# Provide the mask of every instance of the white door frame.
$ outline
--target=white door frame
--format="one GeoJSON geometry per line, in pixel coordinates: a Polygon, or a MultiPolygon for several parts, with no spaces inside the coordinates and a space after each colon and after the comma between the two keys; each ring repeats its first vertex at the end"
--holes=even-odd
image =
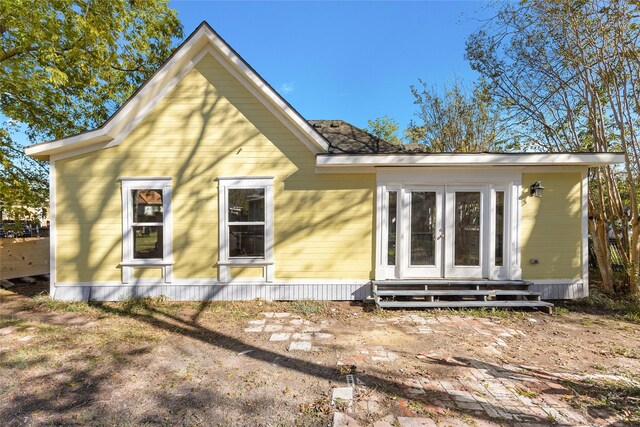
{"type": "Polygon", "coordinates": [[[401,250],[396,258],[396,264],[399,265],[399,273],[397,277],[401,279],[412,278],[438,278],[442,277],[442,270],[444,226],[443,212],[444,190],[442,186],[409,185],[400,187],[400,192],[399,205],[401,214],[399,228],[400,232],[398,242],[395,246],[401,250]],[[411,247],[411,237],[410,233],[411,221],[411,192],[431,192],[435,193],[436,197],[435,203],[436,207],[436,220],[435,229],[437,234],[434,251],[434,265],[411,265],[410,259],[411,247]]]}
{"type": "Polygon", "coordinates": [[[489,207],[488,196],[491,192],[488,185],[467,185],[463,186],[457,185],[453,186],[447,185],[445,188],[445,218],[444,273],[444,277],[449,278],[472,278],[477,279],[484,278],[488,278],[489,269],[487,268],[488,262],[488,253],[491,252],[491,241],[488,227],[491,222],[492,217],[488,208],[489,207]],[[459,266],[455,265],[455,196],[456,192],[478,192],[480,195],[479,266],[459,266]]]}
{"type": "Polygon", "coordinates": [[[377,168],[376,244],[375,280],[409,278],[405,266],[407,258],[408,240],[403,234],[404,223],[410,219],[402,210],[402,196],[405,188],[426,189],[445,186],[470,188],[482,186],[486,189],[483,216],[490,219],[485,222],[484,236],[488,236],[483,245],[482,277],[492,279],[506,279],[517,280],[521,278],[519,233],[520,213],[520,203],[519,196],[522,191],[522,168],[506,167],[489,167],[465,168],[405,167],[401,168],[377,168]],[[495,247],[495,191],[504,191],[505,208],[504,217],[503,266],[495,266],[495,251],[486,249],[495,247]],[[397,252],[395,265],[389,265],[387,253],[388,219],[388,191],[398,191],[398,209],[396,227],[397,252]]]}

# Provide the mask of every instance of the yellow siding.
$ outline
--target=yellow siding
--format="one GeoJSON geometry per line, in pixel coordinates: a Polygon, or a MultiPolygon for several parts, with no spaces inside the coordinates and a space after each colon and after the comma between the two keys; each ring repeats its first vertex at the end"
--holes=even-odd
{"type": "Polygon", "coordinates": [[[148,268],[146,269],[135,269],[133,274],[134,278],[139,279],[162,279],[162,269],[158,268],[148,268]]]}
{"type": "Polygon", "coordinates": [[[264,267],[231,267],[230,270],[230,275],[232,279],[238,279],[259,278],[264,278],[264,267]]]}
{"type": "MultiPolygon", "coordinates": [[[[173,240],[174,278],[216,278],[218,253],[218,191],[216,178],[220,176],[274,176],[275,243],[276,279],[370,279],[374,247],[374,228],[375,178],[373,174],[331,175],[315,174],[315,155],[283,125],[216,61],[208,54],[119,146],[56,162],[57,208],[57,282],[119,281],[120,277],[122,219],[119,177],[172,176],[173,240]]],[[[157,270],[149,270],[135,275],[154,278],[157,270]]]]}
{"type": "Polygon", "coordinates": [[[581,173],[525,173],[522,180],[524,189],[521,199],[521,227],[520,231],[523,279],[546,279],[581,278],[581,173]],[[545,188],[541,198],[531,197],[527,186],[539,180],[545,188]],[[540,264],[530,264],[531,259],[538,259],[540,264]]]}

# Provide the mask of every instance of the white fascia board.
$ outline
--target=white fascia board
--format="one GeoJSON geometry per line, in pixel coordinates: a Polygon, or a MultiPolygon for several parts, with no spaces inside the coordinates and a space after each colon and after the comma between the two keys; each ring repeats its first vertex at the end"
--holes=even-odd
{"type": "Polygon", "coordinates": [[[101,128],[95,130],[65,138],[36,144],[25,147],[25,154],[40,160],[49,160],[50,156],[66,152],[68,150],[74,150],[103,143],[103,145],[109,143],[113,138],[105,134],[101,128]]]}
{"type": "Polygon", "coordinates": [[[259,76],[207,25],[202,25],[139,90],[133,97],[129,100],[100,128],[65,138],[32,145],[25,148],[25,154],[43,160],[48,160],[50,156],[86,146],[93,145],[98,149],[117,146],[135,127],[179,82],[207,52],[206,46],[211,46],[221,53],[216,58],[225,60],[244,75],[247,81],[240,81],[245,85],[249,82],[264,95],[273,105],[281,110],[290,123],[300,130],[297,135],[315,154],[328,152],[328,143],[259,76]],[[99,147],[98,143],[107,143],[99,147]]]}
{"type": "Polygon", "coordinates": [[[132,121],[140,110],[145,109],[147,113],[152,108],[146,108],[150,103],[157,104],[161,99],[175,84],[168,87],[169,80],[178,73],[188,61],[187,55],[193,57],[203,44],[205,27],[202,27],[154,74],[150,80],[146,82],[134,96],[130,99],[102,126],[94,130],[68,137],[29,146],[24,149],[26,154],[40,159],[70,150],[102,142],[113,142],[117,135],[128,123],[132,121]]]}
{"type": "Polygon", "coordinates": [[[316,166],[327,168],[351,166],[349,167],[371,167],[434,166],[539,166],[543,165],[556,166],[580,165],[585,166],[601,166],[622,163],[624,162],[624,154],[616,153],[530,153],[508,154],[481,153],[479,154],[415,154],[411,155],[397,154],[380,155],[376,154],[366,155],[351,155],[333,154],[320,155],[316,156],[316,166]]]}

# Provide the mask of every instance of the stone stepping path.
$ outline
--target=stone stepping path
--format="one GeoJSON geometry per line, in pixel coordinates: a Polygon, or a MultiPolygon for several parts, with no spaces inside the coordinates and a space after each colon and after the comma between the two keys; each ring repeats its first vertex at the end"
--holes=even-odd
{"type": "Polygon", "coordinates": [[[455,334],[459,333],[467,335],[473,334],[477,336],[477,341],[485,344],[485,348],[489,353],[496,354],[501,354],[503,349],[508,347],[508,340],[517,337],[526,337],[525,333],[519,330],[505,327],[489,319],[466,316],[448,316],[424,317],[414,314],[406,315],[388,318],[375,318],[371,321],[381,326],[391,324],[398,325],[408,334],[417,334],[421,335],[438,334],[455,334]]]}
{"type": "Polygon", "coordinates": [[[587,420],[564,401],[563,396],[570,396],[571,392],[557,382],[563,378],[536,368],[534,374],[526,374],[527,370],[522,367],[507,365],[499,367],[473,360],[468,362],[468,366],[463,366],[467,361],[453,359],[444,363],[457,363],[458,377],[445,380],[434,380],[426,378],[410,378],[403,382],[407,395],[431,402],[437,407],[456,409],[469,413],[475,413],[481,418],[497,419],[496,421],[539,423],[545,421],[566,425],[590,425],[587,420]]]}
{"type": "Polygon", "coordinates": [[[345,355],[338,354],[337,366],[341,366],[346,365],[346,366],[353,365],[359,366],[365,364],[392,363],[399,359],[399,356],[382,346],[367,346],[345,355]]]}
{"type": "Polygon", "coordinates": [[[248,333],[270,333],[269,342],[289,342],[288,351],[321,351],[320,347],[313,345],[314,342],[330,340],[335,337],[333,335],[322,331],[325,327],[329,326],[333,323],[327,320],[323,320],[319,323],[314,323],[310,321],[286,312],[275,313],[273,312],[265,312],[262,319],[251,320],[247,322],[247,327],[243,330],[248,333]]]}

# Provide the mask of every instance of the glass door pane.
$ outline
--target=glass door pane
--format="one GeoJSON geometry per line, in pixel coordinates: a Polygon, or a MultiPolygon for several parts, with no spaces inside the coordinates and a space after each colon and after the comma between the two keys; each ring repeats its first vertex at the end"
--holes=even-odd
{"type": "Polygon", "coordinates": [[[454,248],[454,265],[461,266],[480,266],[480,243],[481,221],[481,192],[455,192],[455,214],[454,231],[455,235],[454,248]]]}
{"type": "Polygon", "coordinates": [[[495,191],[495,198],[496,202],[495,207],[495,266],[504,266],[504,191],[495,191]]]}
{"type": "Polygon", "coordinates": [[[387,226],[388,230],[387,239],[387,265],[394,266],[396,263],[396,235],[397,213],[397,191],[390,191],[388,194],[388,222],[387,226]]]}
{"type": "Polygon", "coordinates": [[[411,191],[410,222],[410,265],[435,265],[436,241],[436,192],[411,191]]]}

